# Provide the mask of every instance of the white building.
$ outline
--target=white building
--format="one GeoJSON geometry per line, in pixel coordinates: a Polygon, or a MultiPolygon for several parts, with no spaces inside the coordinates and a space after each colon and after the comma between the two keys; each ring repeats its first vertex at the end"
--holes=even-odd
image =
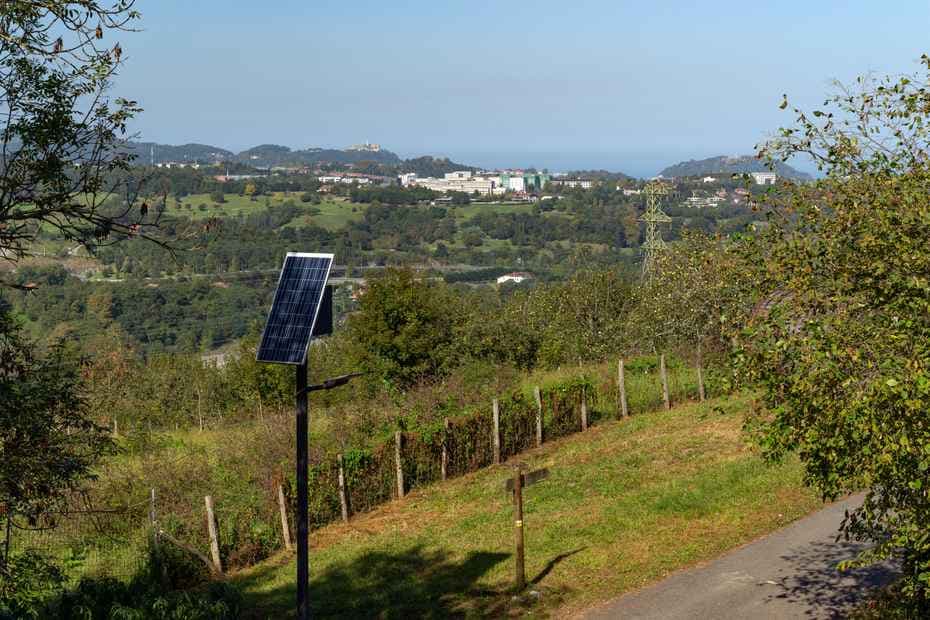
{"type": "Polygon", "coordinates": [[[703,183],[713,183],[717,181],[716,177],[710,176],[704,176],[702,180],[703,183]]]}
{"type": "Polygon", "coordinates": [[[502,284],[510,282],[515,283],[519,283],[533,278],[532,274],[525,272],[514,272],[497,277],[497,284],[502,284]]]}
{"type": "Polygon", "coordinates": [[[406,173],[398,176],[398,180],[402,186],[407,187],[411,185],[415,185],[417,180],[417,173],[406,173]]]}
{"type": "Polygon", "coordinates": [[[593,185],[593,181],[584,179],[552,179],[552,184],[562,187],[575,188],[590,189],[593,185]]]}
{"type": "Polygon", "coordinates": [[[718,206],[724,199],[715,195],[713,196],[693,196],[686,198],[683,206],[691,208],[713,208],[718,206]]]}
{"type": "Polygon", "coordinates": [[[774,184],[777,179],[777,175],[773,172],[752,172],[750,174],[753,179],[754,183],[759,185],[774,184]]]}
{"type": "Polygon", "coordinates": [[[507,181],[507,189],[514,192],[520,193],[524,193],[526,190],[526,182],[525,177],[521,176],[510,176],[507,181]]]}
{"type": "Polygon", "coordinates": [[[371,183],[371,179],[366,177],[331,175],[326,176],[319,176],[318,181],[322,184],[332,183],[335,184],[352,184],[367,185],[371,183]]]}
{"type": "Polygon", "coordinates": [[[639,195],[642,193],[641,189],[622,189],[624,196],[639,195]]]}
{"type": "Polygon", "coordinates": [[[501,179],[497,176],[476,176],[470,171],[457,171],[445,174],[442,179],[430,177],[411,179],[412,184],[439,192],[462,192],[470,194],[477,192],[482,195],[493,195],[505,193],[505,188],[501,187],[501,179]]]}

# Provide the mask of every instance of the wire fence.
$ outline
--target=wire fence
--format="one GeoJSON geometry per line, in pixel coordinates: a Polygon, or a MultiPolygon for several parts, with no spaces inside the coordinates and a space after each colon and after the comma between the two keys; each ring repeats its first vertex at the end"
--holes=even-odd
{"type": "Polygon", "coordinates": [[[146,505],[99,508],[93,508],[76,498],[67,509],[46,513],[33,520],[17,514],[0,517],[4,539],[4,553],[11,556],[32,552],[39,554],[60,569],[68,582],[75,583],[86,577],[109,577],[124,581],[131,579],[144,565],[150,531],[146,505]]]}
{"type": "MultiPolygon", "coordinates": [[[[153,534],[164,531],[162,543],[181,549],[217,571],[250,565],[291,544],[296,502],[295,478],[290,463],[251,462],[238,468],[228,465],[222,486],[199,485],[207,471],[196,467],[188,470],[188,483],[175,485],[156,501],[156,488],[150,500],[120,507],[94,507],[85,499],[68,509],[32,523],[16,516],[8,522],[10,552],[37,551],[52,560],[74,581],[89,576],[130,580],[144,564],[153,534]],[[209,493],[216,512],[209,518],[203,495],[209,493]]],[[[619,371],[605,367],[586,374],[568,375],[538,388],[539,399],[519,389],[499,397],[495,403],[414,431],[401,432],[377,445],[344,450],[341,454],[322,452],[312,454],[309,472],[311,529],[373,509],[413,490],[447,478],[457,477],[507,459],[540,444],[578,433],[589,426],[621,416],[619,371]]],[[[631,364],[625,371],[624,382],[629,415],[664,409],[665,401],[659,357],[631,364]]],[[[674,404],[699,398],[696,369],[675,362],[665,370],[669,400],[674,404]]]]}

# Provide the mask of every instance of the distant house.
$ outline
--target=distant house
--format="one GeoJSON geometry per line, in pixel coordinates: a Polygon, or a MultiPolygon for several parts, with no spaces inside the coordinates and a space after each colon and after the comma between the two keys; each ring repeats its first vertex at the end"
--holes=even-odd
{"type": "Polygon", "coordinates": [[[501,276],[497,278],[497,284],[502,284],[510,282],[515,283],[521,283],[527,280],[533,279],[533,275],[527,272],[513,272],[501,276]]]}
{"type": "Polygon", "coordinates": [[[593,185],[593,181],[588,179],[553,179],[552,183],[557,186],[571,188],[575,188],[590,189],[593,185]]]}
{"type": "Polygon", "coordinates": [[[777,179],[777,175],[773,172],[752,172],[750,174],[753,179],[754,183],[760,185],[775,184],[777,179]]]}
{"type": "Polygon", "coordinates": [[[713,183],[717,181],[716,177],[710,176],[704,176],[702,180],[703,183],[713,183]]]}

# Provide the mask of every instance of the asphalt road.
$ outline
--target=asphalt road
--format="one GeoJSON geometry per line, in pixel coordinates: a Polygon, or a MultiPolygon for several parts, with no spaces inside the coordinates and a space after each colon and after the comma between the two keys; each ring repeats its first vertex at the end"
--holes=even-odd
{"type": "Polygon", "coordinates": [[[814,619],[843,617],[875,587],[889,582],[896,574],[895,567],[889,564],[840,573],[834,568],[838,562],[854,557],[863,545],[855,543],[834,541],[845,510],[861,503],[861,495],[838,502],[785,528],[703,565],[675,573],[657,584],[626,595],[586,613],[583,617],[589,620],[613,618],[648,620],[708,619],[721,620],[746,618],[754,620],[797,618],[814,619]]]}

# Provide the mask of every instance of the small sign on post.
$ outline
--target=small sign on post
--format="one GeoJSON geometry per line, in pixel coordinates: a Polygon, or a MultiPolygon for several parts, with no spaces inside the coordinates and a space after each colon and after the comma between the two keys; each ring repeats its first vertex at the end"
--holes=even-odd
{"type": "Polygon", "coordinates": [[[549,471],[545,468],[526,473],[521,470],[526,466],[522,463],[514,465],[514,476],[505,482],[505,491],[513,493],[514,512],[515,560],[515,587],[519,592],[526,587],[525,570],[524,527],[523,502],[522,495],[523,488],[548,478],[549,471]]]}

